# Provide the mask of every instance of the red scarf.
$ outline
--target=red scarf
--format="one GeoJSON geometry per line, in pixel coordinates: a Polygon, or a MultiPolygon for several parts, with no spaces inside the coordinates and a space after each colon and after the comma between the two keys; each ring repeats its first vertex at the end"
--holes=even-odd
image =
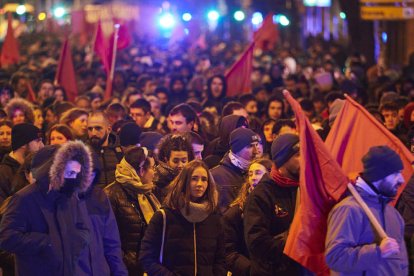
{"type": "Polygon", "coordinates": [[[276,184],[282,187],[297,187],[299,186],[299,182],[296,181],[286,177],[282,176],[274,165],[273,165],[271,169],[270,175],[272,179],[276,182],[276,184]]]}

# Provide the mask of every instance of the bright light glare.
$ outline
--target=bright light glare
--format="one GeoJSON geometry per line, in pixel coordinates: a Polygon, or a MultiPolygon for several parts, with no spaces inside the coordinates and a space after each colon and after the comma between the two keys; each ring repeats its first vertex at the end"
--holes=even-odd
{"type": "Polygon", "coordinates": [[[41,21],[45,20],[46,18],[46,13],[44,12],[42,12],[38,14],[38,20],[41,21]]]}
{"type": "Polygon", "coordinates": [[[185,13],[182,15],[182,19],[187,22],[191,20],[192,19],[192,15],[189,13],[185,13]]]}
{"type": "Polygon", "coordinates": [[[175,20],[173,15],[170,13],[164,13],[159,20],[159,23],[161,27],[165,29],[169,29],[173,28],[175,24],[175,20]]]}
{"type": "Polygon", "coordinates": [[[207,15],[209,20],[212,21],[217,21],[219,18],[219,13],[217,11],[213,10],[211,11],[209,11],[207,15]]]}
{"type": "Polygon", "coordinates": [[[58,7],[56,8],[55,8],[53,13],[56,18],[60,18],[64,16],[66,12],[64,8],[62,7],[58,7]]]}
{"type": "Polygon", "coordinates": [[[20,15],[24,14],[26,11],[26,7],[23,5],[19,5],[18,7],[17,5],[16,12],[19,16],[20,15]]]}
{"type": "Polygon", "coordinates": [[[236,11],[234,14],[234,19],[237,21],[243,21],[245,19],[245,15],[243,11],[236,11]]]}
{"type": "Polygon", "coordinates": [[[342,20],[346,19],[346,14],[344,12],[340,12],[339,14],[341,19],[344,19],[342,20]]]}
{"type": "Polygon", "coordinates": [[[252,18],[251,20],[253,25],[260,25],[263,21],[263,17],[261,13],[259,12],[255,12],[254,14],[253,12],[252,18]]]}
{"type": "Polygon", "coordinates": [[[284,15],[280,15],[279,21],[282,26],[288,26],[290,23],[289,19],[284,15]]]}

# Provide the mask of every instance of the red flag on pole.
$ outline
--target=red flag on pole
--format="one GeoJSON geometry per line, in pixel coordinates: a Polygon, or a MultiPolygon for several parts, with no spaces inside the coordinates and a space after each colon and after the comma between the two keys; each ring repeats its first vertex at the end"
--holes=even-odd
{"type": "Polygon", "coordinates": [[[299,132],[300,148],[300,199],[299,206],[295,214],[284,249],[284,253],[311,271],[319,275],[329,275],[329,270],[325,262],[324,252],[325,250],[325,241],[327,229],[327,218],[330,211],[337,202],[341,199],[347,188],[348,179],[336,161],[331,155],[320,137],[314,129],[302,110],[299,103],[290,95],[288,91],[284,91],[284,95],[294,111],[299,132]]]}
{"type": "Polygon", "coordinates": [[[111,57],[110,53],[111,53],[109,48],[108,41],[105,37],[102,28],[101,23],[99,20],[97,27],[94,45],[94,51],[99,57],[100,58],[103,65],[106,73],[109,74],[111,67],[111,57]]]}
{"type": "Polygon", "coordinates": [[[14,38],[14,33],[12,25],[12,14],[8,12],[8,20],[7,31],[3,45],[1,53],[0,60],[1,66],[2,68],[7,67],[10,65],[18,63],[20,58],[19,54],[19,50],[18,43],[15,37],[14,38]]]}
{"type": "Polygon", "coordinates": [[[268,14],[263,21],[262,25],[254,34],[254,40],[256,44],[257,47],[263,50],[272,50],[279,39],[279,32],[277,26],[273,21],[273,14],[268,14]]]}
{"type": "Polygon", "coordinates": [[[31,81],[29,80],[26,82],[28,94],[27,96],[27,100],[33,103],[34,102],[36,101],[36,96],[34,91],[32,87],[31,81]]]}
{"type": "MultiPolygon", "coordinates": [[[[117,50],[121,50],[127,48],[131,43],[132,38],[131,37],[128,27],[126,24],[118,24],[119,26],[118,33],[117,50]]],[[[110,36],[109,43],[110,47],[112,47],[114,44],[115,29],[114,31],[110,36]]],[[[110,49],[110,51],[108,52],[112,53],[112,49],[110,49]]]]}
{"type": "Polygon", "coordinates": [[[58,66],[55,78],[55,84],[62,86],[66,90],[67,96],[69,101],[74,101],[78,94],[77,84],[76,79],[74,67],[72,59],[71,51],[68,39],[66,39],[62,46],[62,48],[58,66]]]}
{"type": "Polygon", "coordinates": [[[226,73],[225,76],[227,84],[227,97],[233,97],[238,95],[245,94],[251,92],[251,81],[253,54],[254,47],[254,43],[251,43],[248,47],[234,64],[230,68],[226,73]]]}
{"type": "MultiPolygon", "coordinates": [[[[412,163],[414,162],[414,155],[405,147],[403,143],[388,130],[374,117],[364,108],[348,96],[346,96],[346,100],[344,105],[337,116],[333,125],[325,142],[326,146],[342,167],[343,171],[349,175],[355,175],[363,170],[362,157],[368,152],[369,148],[375,146],[386,145],[398,153],[403,161],[404,169],[402,173],[407,182],[413,173],[412,163]]],[[[394,206],[406,184],[406,181],[400,188],[396,198],[393,202],[394,206]]]]}
{"type": "Polygon", "coordinates": [[[115,27],[114,25],[115,29],[113,36],[113,39],[111,39],[112,44],[110,48],[111,50],[112,48],[111,55],[110,70],[108,75],[107,76],[107,80],[105,92],[104,97],[105,100],[108,100],[112,95],[112,88],[114,75],[116,62],[116,58],[117,54],[119,33],[120,25],[116,23],[115,27]]]}

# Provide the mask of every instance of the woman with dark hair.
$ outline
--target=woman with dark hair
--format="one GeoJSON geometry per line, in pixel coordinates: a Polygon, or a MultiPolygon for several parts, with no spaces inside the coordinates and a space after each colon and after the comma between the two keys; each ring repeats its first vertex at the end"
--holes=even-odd
{"type": "Polygon", "coordinates": [[[250,261],[248,252],[244,238],[243,213],[244,204],[250,192],[254,189],[261,179],[266,173],[270,173],[272,165],[272,160],[262,158],[252,161],[248,168],[248,173],[246,181],[242,187],[237,198],[231,203],[229,209],[227,209],[223,215],[222,220],[224,231],[226,262],[227,269],[234,275],[250,275],[250,261]]]}
{"type": "Polygon", "coordinates": [[[88,113],[86,110],[78,108],[71,108],[63,113],[60,119],[60,123],[66,125],[70,128],[76,139],[79,139],[84,141],[87,139],[87,135],[88,113]]]}
{"type": "Polygon", "coordinates": [[[170,81],[169,87],[169,91],[170,91],[168,104],[169,108],[167,108],[167,110],[172,108],[177,105],[183,103],[185,103],[187,99],[188,94],[187,96],[186,84],[184,80],[181,76],[173,76],[170,81]]]}
{"type": "Polygon", "coordinates": [[[207,100],[204,104],[204,107],[215,107],[217,110],[218,114],[221,114],[223,107],[228,101],[226,98],[227,89],[227,85],[225,77],[222,75],[215,75],[208,79],[207,84],[207,100]]]}
{"type": "Polygon", "coordinates": [[[2,120],[4,121],[0,121],[0,160],[3,160],[4,155],[8,154],[11,150],[11,136],[12,126],[13,126],[11,122],[7,120],[2,120]]]}
{"type": "Polygon", "coordinates": [[[279,119],[285,118],[285,112],[284,114],[285,106],[284,102],[282,98],[278,96],[274,96],[270,98],[269,98],[266,109],[266,115],[268,119],[272,119],[276,121],[279,119]]]}
{"type": "Polygon", "coordinates": [[[160,203],[152,192],[153,187],[154,165],[154,159],[148,154],[148,150],[143,147],[133,146],[126,150],[124,157],[117,166],[115,173],[116,181],[104,189],[111,203],[117,222],[120,234],[123,259],[130,275],[143,275],[144,271],[138,262],[138,258],[142,239],[146,229],[155,211],[159,209],[160,203]]]}
{"type": "Polygon", "coordinates": [[[40,129],[43,130],[44,124],[44,119],[42,109],[38,106],[36,105],[32,107],[34,118],[34,122],[33,124],[40,129]]]}
{"type": "Polygon", "coordinates": [[[58,86],[54,88],[54,90],[53,97],[55,98],[55,102],[60,102],[67,101],[67,96],[66,91],[62,86],[58,86]]]}
{"type": "Polygon", "coordinates": [[[214,181],[207,167],[202,161],[195,160],[187,164],[171,184],[171,190],[166,199],[162,210],[155,213],[146,231],[144,238],[141,243],[140,261],[148,275],[195,275],[218,276],[227,274],[224,264],[224,251],[223,234],[219,214],[217,210],[218,196],[214,181]],[[165,225],[165,231],[162,230],[165,225]]]}
{"type": "Polygon", "coordinates": [[[273,138],[273,126],[275,125],[276,121],[272,119],[268,119],[264,121],[261,128],[261,134],[264,148],[264,152],[270,156],[270,152],[272,143],[274,139],[273,138]]]}
{"type": "Polygon", "coordinates": [[[46,137],[47,139],[47,144],[52,145],[60,145],[65,143],[68,141],[74,140],[74,136],[70,128],[67,126],[63,124],[56,124],[51,127],[48,132],[46,137]]]}
{"type": "Polygon", "coordinates": [[[87,93],[87,97],[90,99],[90,103],[92,111],[96,111],[99,110],[102,104],[103,100],[104,97],[103,97],[102,93],[98,92],[94,92],[90,91],[92,92],[87,93]]]}

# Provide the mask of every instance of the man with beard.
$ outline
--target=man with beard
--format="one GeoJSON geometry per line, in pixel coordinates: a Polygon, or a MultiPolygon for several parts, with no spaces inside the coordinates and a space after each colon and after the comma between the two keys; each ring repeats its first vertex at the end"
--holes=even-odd
{"type": "Polygon", "coordinates": [[[96,185],[103,187],[107,186],[115,180],[115,172],[117,163],[123,158],[123,152],[118,140],[118,138],[115,134],[111,133],[111,127],[107,116],[102,111],[97,111],[90,114],[88,120],[88,141],[90,146],[98,157],[102,171],[96,185]]]}
{"type": "Polygon", "coordinates": [[[246,243],[251,259],[251,275],[300,275],[300,266],[283,254],[284,248],[288,234],[289,228],[293,220],[296,204],[296,197],[300,172],[299,139],[297,135],[291,134],[283,134],[274,140],[271,149],[272,160],[274,164],[271,171],[270,175],[265,174],[259,183],[249,196],[245,204],[244,213],[244,231],[246,243]]]}
{"type": "Polygon", "coordinates": [[[258,157],[261,157],[260,150],[260,136],[250,129],[241,127],[232,131],[230,135],[230,149],[224,156],[219,165],[210,170],[219,191],[219,206],[221,211],[223,212],[228,208],[230,203],[236,198],[245,180],[245,175],[249,165],[252,160],[258,157]]]}
{"type": "Polygon", "coordinates": [[[42,140],[41,135],[41,131],[36,127],[32,124],[28,123],[24,123],[16,125],[12,129],[12,151],[4,157],[0,165],[0,205],[7,197],[12,195],[12,181],[18,170],[21,165],[23,164],[26,157],[28,154],[36,152],[44,146],[42,140]]]}
{"type": "Polygon", "coordinates": [[[363,170],[356,182],[355,188],[385,231],[387,237],[383,239],[379,236],[362,208],[352,195],[348,196],[335,206],[330,213],[328,219],[328,227],[325,252],[327,264],[331,270],[331,275],[408,275],[408,262],[406,248],[404,240],[404,221],[395,208],[387,203],[394,199],[398,189],[404,181],[402,174],[403,164],[399,155],[387,146],[377,146],[371,148],[362,160],[363,170]]]}
{"type": "Polygon", "coordinates": [[[194,155],[191,143],[185,136],[176,134],[169,134],[162,138],[158,146],[158,154],[159,164],[155,167],[154,182],[155,186],[154,193],[158,200],[162,203],[169,191],[168,187],[171,182],[178,174],[182,170],[186,164],[194,159],[194,155]]]}

